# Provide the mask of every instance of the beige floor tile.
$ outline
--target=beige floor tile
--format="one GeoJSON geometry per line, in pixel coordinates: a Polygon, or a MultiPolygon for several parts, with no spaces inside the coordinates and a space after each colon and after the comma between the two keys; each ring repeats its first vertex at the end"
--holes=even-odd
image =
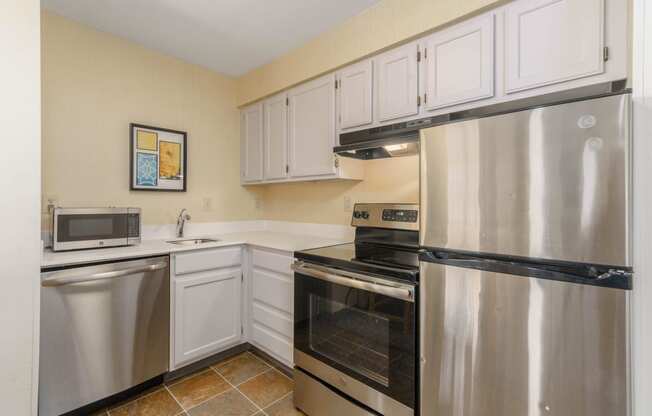
{"type": "Polygon", "coordinates": [[[119,407],[111,410],[110,413],[111,416],[174,416],[179,414],[183,410],[169,393],[166,389],[161,389],[155,392],[119,407]]]}
{"type": "Polygon", "coordinates": [[[173,395],[186,410],[229,389],[229,384],[211,369],[207,370],[187,377],[178,382],[167,387],[173,395]]]}
{"type": "Polygon", "coordinates": [[[293,394],[291,393],[279,401],[276,402],[264,409],[265,413],[269,416],[302,416],[305,414],[294,407],[293,398],[293,394]]]}
{"type": "Polygon", "coordinates": [[[248,398],[262,408],[264,408],[293,390],[293,382],[285,376],[274,370],[270,370],[249,380],[238,387],[248,398]]]}
{"type": "Polygon", "coordinates": [[[270,369],[268,365],[261,360],[249,353],[245,353],[223,363],[213,366],[220,374],[232,384],[237,385],[245,381],[270,369]]]}
{"type": "Polygon", "coordinates": [[[190,416],[250,416],[259,410],[237,390],[231,389],[189,410],[188,412],[190,416]]]}

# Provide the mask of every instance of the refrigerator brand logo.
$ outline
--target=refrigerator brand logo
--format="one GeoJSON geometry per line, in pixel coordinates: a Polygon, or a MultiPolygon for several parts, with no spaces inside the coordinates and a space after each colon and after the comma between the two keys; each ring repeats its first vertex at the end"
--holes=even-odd
{"type": "Polygon", "coordinates": [[[597,122],[597,120],[595,116],[591,115],[583,115],[578,119],[577,124],[579,127],[583,129],[587,129],[595,126],[597,122]]]}

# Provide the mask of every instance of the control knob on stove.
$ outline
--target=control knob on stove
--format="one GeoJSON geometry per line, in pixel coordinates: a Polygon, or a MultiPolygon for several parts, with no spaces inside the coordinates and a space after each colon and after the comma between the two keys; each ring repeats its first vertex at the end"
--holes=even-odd
{"type": "Polygon", "coordinates": [[[360,211],[354,211],[353,213],[353,217],[356,218],[360,218],[361,216],[361,215],[360,211]]]}
{"type": "Polygon", "coordinates": [[[369,213],[366,211],[362,211],[361,214],[362,218],[366,220],[367,219],[369,218],[369,213]]]}

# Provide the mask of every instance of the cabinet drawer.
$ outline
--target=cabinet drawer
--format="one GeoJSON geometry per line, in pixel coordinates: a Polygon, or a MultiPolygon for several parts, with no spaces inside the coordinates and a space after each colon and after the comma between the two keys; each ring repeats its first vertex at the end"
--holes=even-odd
{"type": "Polygon", "coordinates": [[[293,321],[290,317],[256,302],[254,300],[252,316],[253,320],[262,324],[291,339],[293,338],[293,321]]]}
{"type": "Polygon", "coordinates": [[[236,247],[202,250],[175,254],[175,274],[179,275],[189,273],[228,267],[239,266],[241,263],[241,251],[240,246],[236,247]]]}
{"type": "Polygon", "coordinates": [[[255,344],[266,352],[279,359],[286,364],[293,366],[293,345],[290,341],[268,329],[254,323],[252,326],[252,337],[255,344]]]}
{"type": "Polygon", "coordinates": [[[288,275],[292,275],[291,265],[293,261],[293,256],[280,254],[257,249],[253,249],[253,265],[256,267],[262,268],[288,275]]]}
{"type": "Polygon", "coordinates": [[[293,292],[292,277],[289,276],[254,268],[253,273],[253,296],[254,300],[259,300],[282,311],[292,314],[293,310],[293,292]]]}

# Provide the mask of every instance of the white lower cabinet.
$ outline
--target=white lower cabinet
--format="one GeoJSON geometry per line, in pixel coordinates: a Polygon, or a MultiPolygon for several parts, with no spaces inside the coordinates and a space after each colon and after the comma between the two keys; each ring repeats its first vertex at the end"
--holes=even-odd
{"type": "Polygon", "coordinates": [[[294,282],[291,266],[293,259],[293,253],[255,248],[251,248],[249,252],[250,261],[249,276],[251,283],[249,317],[249,340],[252,344],[288,366],[293,367],[293,314],[294,304],[293,300],[294,282]]]}
{"type": "Polygon", "coordinates": [[[171,326],[170,367],[172,371],[242,343],[248,342],[288,366],[293,367],[293,300],[294,282],[291,267],[294,253],[256,247],[245,247],[238,246],[188,251],[171,255],[171,326]]]}
{"type": "Polygon", "coordinates": [[[242,342],[242,326],[241,322],[242,294],[241,247],[231,247],[172,254],[173,268],[174,272],[171,277],[172,291],[172,323],[171,368],[174,369],[212,355],[242,342]]]}

